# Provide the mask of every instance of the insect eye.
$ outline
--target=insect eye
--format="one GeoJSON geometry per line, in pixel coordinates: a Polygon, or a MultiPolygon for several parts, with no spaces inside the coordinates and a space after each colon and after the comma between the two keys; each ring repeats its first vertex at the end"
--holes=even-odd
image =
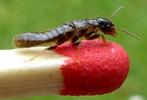
{"type": "Polygon", "coordinates": [[[98,24],[102,25],[106,24],[102,21],[98,24]]]}
{"type": "Polygon", "coordinates": [[[106,26],[106,23],[102,21],[100,23],[99,21],[99,26],[102,28],[106,26]]]}

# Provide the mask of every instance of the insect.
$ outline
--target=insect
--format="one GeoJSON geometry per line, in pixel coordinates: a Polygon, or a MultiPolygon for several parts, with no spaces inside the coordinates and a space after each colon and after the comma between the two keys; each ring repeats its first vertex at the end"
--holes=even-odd
{"type": "MultiPolygon", "coordinates": [[[[120,30],[132,36],[137,39],[140,39],[140,37],[139,37],[134,34],[127,31],[123,29],[117,28],[115,26],[110,19],[102,17],[97,17],[99,18],[90,19],[78,20],[69,22],[69,23],[62,25],[52,30],[45,32],[36,33],[34,32],[29,32],[21,34],[16,36],[14,40],[14,43],[16,47],[31,47],[40,45],[46,43],[52,42],[56,42],[57,43],[53,46],[49,47],[49,49],[53,49],[57,47],[59,45],[65,42],[66,41],[70,40],[74,45],[78,45],[80,43],[79,38],[82,37],[86,37],[84,38],[88,40],[93,39],[95,39],[101,37],[104,42],[106,41],[104,35],[104,34],[108,35],[115,36],[117,35],[116,30],[120,30]]],[[[115,10],[111,17],[121,8],[120,6],[119,8],[115,10]]]]}

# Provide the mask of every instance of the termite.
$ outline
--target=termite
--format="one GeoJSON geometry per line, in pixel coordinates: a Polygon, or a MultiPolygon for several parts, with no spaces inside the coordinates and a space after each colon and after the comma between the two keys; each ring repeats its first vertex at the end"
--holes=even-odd
{"type": "MultiPolygon", "coordinates": [[[[139,40],[142,39],[133,33],[126,31],[125,29],[117,28],[115,26],[109,18],[99,17],[96,18],[92,19],[88,19],[72,21],[66,24],[60,26],[52,30],[45,32],[36,33],[34,32],[29,32],[18,35],[14,38],[14,45],[17,47],[23,48],[24,47],[31,47],[41,45],[47,43],[53,42],[57,43],[53,46],[49,47],[49,49],[53,49],[60,45],[66,41],[70,40],[72,43],[78,45],[79,43],[79,38],[82,37],[86,37],[84,38],[88,40],[91,39],[95,39],[101,36],[103,41],[105,42],[104,34],[114,36],[116,36],[117,35],[116,30],[120,30],[130,35],[139,40]],[[103,34],[101,34],[102,32],[103,34]]],[[[113,13],[111,17],[120,9],[123,7],[121,6],[122,7],[117,8],[113,13]]]]}

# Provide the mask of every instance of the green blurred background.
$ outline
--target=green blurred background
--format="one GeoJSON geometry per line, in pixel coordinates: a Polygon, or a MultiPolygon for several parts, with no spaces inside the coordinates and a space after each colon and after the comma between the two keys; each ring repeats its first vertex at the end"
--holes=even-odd
{"type": "MultiPolygon", "coordinates": [[[[133,96],[139,96],[143,99],[133,99],[136,100],[147,100],[147,73],[146,75],[147,67],[146,65],[147,61],[146,57],[147,45],[147,39],[146,41],[147,36],[146,31],[147,33],[147,0],[0,0],[0,49],[9,49],[13,48],[12,41],[14,36],[19,33],[26,32],[33,32],[33,31],[37,32],[47,30],[47,29],[56,27],[61,24],[72,20],[88,18],[94,18],[100,16],[109,17],[115,9],[121,5],[125,5],[125,8],[118,12],[113,18],[113,23],[115,23],[117,27],[122,27],[126,29],[131,32],[135,33],[142,37],[141,42],[121,32],[117,32],[120,34],[115,38],[110,36],[106,36],[106,38],[116,42],[120,44],[125,48],[129,55],[131,63],[131,66],[129,74],[126,80],[120,89],[117,90],[112,93],[103,95],[91,96],[72,97],[70,96],[38,96],[22,98],[14,99],[12,100],[69,100],[125,100],[134,100],[129,98],[133,96]]],[[[9,99],[7,100],[11,100],[13,99],[9,99]]]]}

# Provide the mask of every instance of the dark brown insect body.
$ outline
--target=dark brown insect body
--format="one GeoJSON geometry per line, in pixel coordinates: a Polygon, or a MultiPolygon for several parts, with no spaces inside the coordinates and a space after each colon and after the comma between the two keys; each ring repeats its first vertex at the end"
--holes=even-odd
{"type": "Polygon", "coordinates": [[[94,39],[100,37],[98,36],[102,36],[102,38],[105,42],[103,34],[98,33],[100,32],[110,35],[115,36],[115,34],[116,34],[114,25],[110,20],[106,18],[99,17],[95,19],[87,19],[83,20],[71,21],[71,22],[58,27],[58,28],[45,32],[37,33],[30,32],[21,34],[15,37],[14,42],[15,46],[18,47],[30,47],[39,45],[50,42],[56,42],[56,45],[55,45],[49,48],[55,48],[56,46],[61,44],[65,42],[65,41],[72,40],[70,41],[74,44],[78,44],[79,42],[79,38],[81,37],[85,37],[87,39],[94,39]]]}

